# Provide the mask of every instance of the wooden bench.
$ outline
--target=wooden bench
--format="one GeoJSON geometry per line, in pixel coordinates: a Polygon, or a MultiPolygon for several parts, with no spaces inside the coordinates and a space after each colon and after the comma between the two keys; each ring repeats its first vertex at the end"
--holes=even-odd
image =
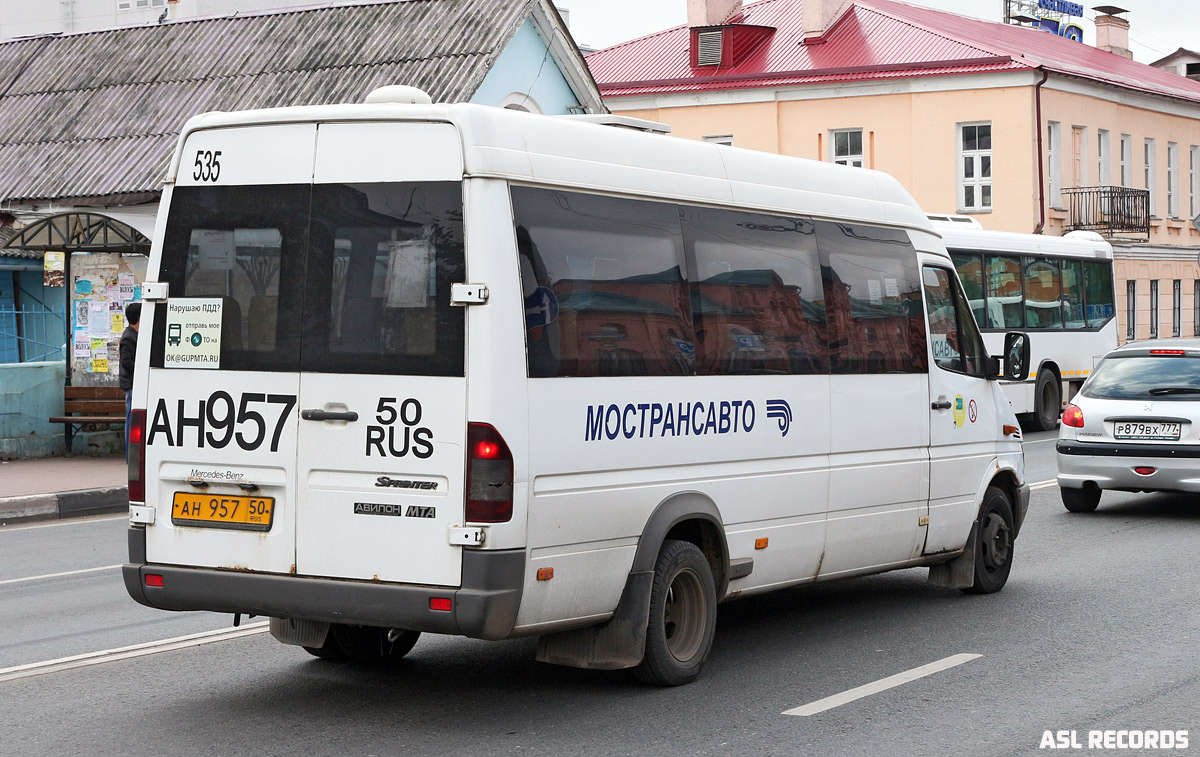
{"type": "Polygon", "coordinates": [[[125,393],[117,386],[65,386],[64,391],[64,416],[48,418],[51,423],[64,423],[65,440],[67,453],[71,451],[74,435],[85,426],[99,424],[125,424],[125,393]]]}

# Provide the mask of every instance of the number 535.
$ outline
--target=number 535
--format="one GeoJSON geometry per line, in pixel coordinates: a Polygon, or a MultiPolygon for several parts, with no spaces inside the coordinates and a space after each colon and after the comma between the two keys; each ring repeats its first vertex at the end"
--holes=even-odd
{"type": "Polygon", "coordinates": [[[220,150],[214,151],[198,150],[196,154],[194,163],[193,180],[198,181],[210,181],[214,182],[218,180],[220,172],[220,164],[219,159],[222,153],[220,150]]]}

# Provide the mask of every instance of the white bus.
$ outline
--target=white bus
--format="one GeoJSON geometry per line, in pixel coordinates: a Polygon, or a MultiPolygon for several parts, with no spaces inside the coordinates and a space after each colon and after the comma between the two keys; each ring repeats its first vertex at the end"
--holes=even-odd
{"type": "MultiPolygon", "coordinates": [[[[203,610],[270,617],[273,636],[321,657],[392,661],[408,653],[422,631],[491,639],[538,635],[538,660],[595,669],[634,668],[643,681],[674,685],[692,681],[710,653],[718,601],[816,581],[926,565],[934,584],[987,594],[1004,586],[1028,500],[1019,431],[941,241],[911,197],[887,175],[556,117],[465,104],[435,105],[409,88],[386,88],[362,104],[209,114],[188,121],[167,178],[148,274],[131,428],[128,592],[140,603],[168,610],[203,610]],[[934,357],[931,341],[955,345],[934,357]]],[[[1014,333],[1006,355],[1008,375],[1019,375],[1027,337],[1014,333]]]]}
{"type": "Polygon", "coordinates": [[[1118,345],[1114,285],[1112,246],[1095,232],[1071,232],[1063,237],[988,231],[967,216],[930,216],[955,264],[988,350],[1000,351],[1006,332],[1016,329],[1029,333],[1032,355],[1027,381],[1000,381],[1015,413],[1028,414],[1033,426],[1042,430],[1056,429],[1064,405],[1080,389],[1098,359],[1118,345]]]}

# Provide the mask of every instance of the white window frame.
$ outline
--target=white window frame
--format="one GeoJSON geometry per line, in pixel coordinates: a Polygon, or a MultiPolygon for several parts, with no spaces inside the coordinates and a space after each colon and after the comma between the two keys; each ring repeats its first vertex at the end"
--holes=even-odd
{"type": "Polygon", "coordinates": [[[1156,144],[1154,138],[1144,138],[1144,179],[1145,187],[1149,192],[1149,216],[1157,217],[1157,209],[1156,205],[1157,195],[1155,187],[1156,183],[1156,144]]]}
{"type": "Polygon", "coordinates": [[[1111,185],[1110,160],[1110,134],[1109,130],[1103,129],[1097,129],[1097,156],[1098,160],[1097,167],[1098,169],[1096,182],[1097,186],[1106,186],[1111,185]]]}
{"type": "Polygon", "coordinates": [[[1128,134],[1122,134],[1120,138],[1120,146],[1121,150],[1120,161],[1120,186],[1128,188],[1132,188],[1132,137],[1128,134]]]}
{"type": "Polygon", "coordinates": [[[956,125],[957,169],[957,204],[959,213],[974,213],[991,212],[995,198],[990,196],[990,201],[985,204],[983,198],[985,186],[988,190],[988,194],[992,196],[994,158],[992,145],[985,149],[963,150],[963,136],[965,128],[985,126],[989,127],[989,145],[991,145],[991,121],[960,122],[956,125]],[[969,207],[966,203],[966,189],[969,185],[973,188],[975,203],[969,207]],[[964,167],[967,159],[971,160],[973,176],[968,180],[964,167]],[[983,160],[987,158],[987,177],[983,176],[983,160]]]}
{"type": "Polygon", "coordinates": [[[1150,281],[1150,329],[1149,338],[1156,340],[1159,336],[1160,304],[1159,300],[1160,296],[1159,279],[1154,279],[1150,281]]]}
{"type": "Polygon", "coordinates": [[[1127,288],[1126,295],[1127,299],[1126,308],[1126,315],[1127,319],[1126,330],[1126,341],[1136,341],[1137,313],[1137,280],[1130,277],[1127,281],[1127,288]]]}
{"type": "Polygon", "coordinates": [[[1174,142],[1168,142],[1167,157],[1167,213],[1170,218],[1175,219],[1180,218],[1179,205],[1179,185],[1178,144],[1174,142]]]}
{"type": "Polygon", "coordinates": [[[1173,293],[1172,332],[1172,337],[1180,337],[1182,332],[1182,279],[1173,279],[1173,293]]]}
{"type": "Polygon", "coordinates": [[[1063,209],[1062,192],[1062,160],[1061,156],[1062,132],[1060,122],[1047,121],[1047,164],[1049,183],[1049,196],[1051,208],[1063,209]]]}
{"type": "Polygon", "coordinates": [[[1190,174],[1189,178],[1190,192],[1190,217],[1194,218],[1200,214],[1200,146],[1192,145],[1190,148],[1190,174]]]}
{"type": "Polygon", "coordinates": [[[854,167],[864,167],[865,163],[864,157],[865,151],[865,143],[863,128],[831,129],[829,138],[830,160],[839,165],[854,167]],[[848,143],[846,153],[839,155],[837,142],[839,135],[850,135],[855,133],[859,135],[860,148],[858,153],[850,152],[848,143]]]}
{"type": "Polygon", "coordinates": [[[734,138],[732,134],[724,134],[720,135],[703,136],[702,141],[709,143],[730,146],[734,146],[734,138]]]}

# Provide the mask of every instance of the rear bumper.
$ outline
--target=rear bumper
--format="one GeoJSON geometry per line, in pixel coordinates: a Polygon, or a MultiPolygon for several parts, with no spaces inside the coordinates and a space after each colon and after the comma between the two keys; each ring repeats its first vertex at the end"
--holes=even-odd
{"type": "Polygon", "coordinates": [[[1099,443],[1085,443],[1061,440],[1057,444],[1058,485],[1062,488],[1080,488],[1090,484],[1102,489],[1142,491],[1167,491],[1200,492],[1200,446],[1099,443]],[[1148,476],[1135,473],[1134,467],[1155,467],[1155,472],[1148,476]]]}
{"type": "Polygon", "coordinates": [[[463,551],[462,587],[457,589],[280,575],[149,564],[145,563],[144,530],[133,526],[129,533],[131,562],[122,567],[126,589],[134,600],[149,607],[178,611],[206,611],[376,626],[489,639],[507,639],[515,624],[521,600],[526,560],[524,550],[463,551]],[[449,611],[430,610],[430,598],[450,598],[453,608],[449,611]],[[147,572],[162,576],[162,587],[145,586],[147,572]]]}

